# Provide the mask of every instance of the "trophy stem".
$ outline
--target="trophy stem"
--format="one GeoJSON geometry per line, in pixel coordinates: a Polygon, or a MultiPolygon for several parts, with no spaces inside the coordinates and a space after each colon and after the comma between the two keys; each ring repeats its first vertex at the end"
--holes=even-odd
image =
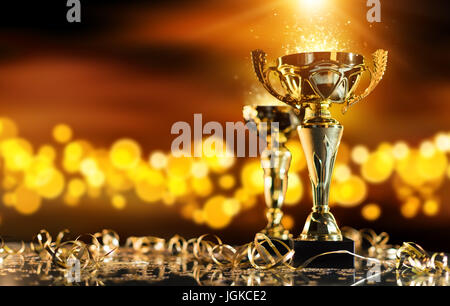
{"type": "Polygon", "coordinates": [[[312,187],[313,201],[313,207],[312,211],[308,217],[303,230],[300,236],[300,240],[338,241],[342,240],[342,235],[338,227],[334,217],[329,210],[329,194],[331,179],[338,148],[343,131],[343,127],[338,124],[327,125],[303,125],[298,127],[298,130],[301,142],[305,155],[310,179],[312,187]]]}
{"type": "Polygon", "coordinates": [[[281,209],[284,201],[287,188],[288,176],[288,171],[291,159],[291,154],[288,149],[284,146],[284,143],[280,143],[279,146],[272,146],[270,142],[268,142],[268,147],[261,153],[261,164],[264,171],[264,190],[265,200],[267,207],[266,214],[268,221],[267,227],[260,232],[263,233],[270,237],[286,240],[290,236],[289,231],[285,229],[281,223],[281,221],[283,214],[281,209]]]}

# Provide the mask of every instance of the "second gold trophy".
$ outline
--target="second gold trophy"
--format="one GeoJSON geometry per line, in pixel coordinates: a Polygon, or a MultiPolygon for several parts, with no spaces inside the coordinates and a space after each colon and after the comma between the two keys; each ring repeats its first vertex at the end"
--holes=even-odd
{"type": "Polygon", "coordinates": [[[295,110],[291,106],[261,105],[246,105],[243,110],[243,115],[248,127],[253,127],[258,136],[267,144],[261,154],[261,165],[264,171],[264,190],[265,200],[267,207],[266,215],[268,222],[267,226],[260,232],[272,238],[286,240],[292,237],[287,229],[284,228],[281,221],[283,215],[282,210],[282,206],[286,195],[288,179],[288,172],[291,160],[291,154],[285,144],[293,132],[301,122],[295,110]]]}

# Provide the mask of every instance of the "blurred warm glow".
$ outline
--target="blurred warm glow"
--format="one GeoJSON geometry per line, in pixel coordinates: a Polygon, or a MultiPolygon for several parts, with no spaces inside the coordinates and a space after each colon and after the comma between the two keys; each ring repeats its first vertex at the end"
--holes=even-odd
{"type": "Polygon", "coordinates": [[[294,228],[295,222],[294,218],[291,215],[285,214],[282,219],[281,222],[285,229],[290,230],[292,230],[294,228]]]}
{"type": "Polygon", "coordinates": [[[401,159],[406,158],[409,153],[409,149],[408,145],[404,142],[398,142],[393,146],[392,153],[394,157],[395,158],[400,160],[401,159]]]}
{"type": "Polygon", "coordinates": [[[21,184],[15,191],[15,209],[20,213],[26,215],[32,214],[40,208],[41,204],[41,199],[39,195],[36,191],[29,189],[21,184]]]}
{"type": "Polygon", "coordinates": [[[295,205],[299,203],[302,198],[303,194],[303,185],[301,180],[298,174],[294,173],[288,173],[288,186],[286,194],[284,203],[288,206],[295,205]]]}
{"type": "Polygon", "coordinates": [[[238,200],[230,198],[231,199],[227,199],[223,202],[222,207],[223,211],[229,216],[232,217],[239,213],[240,209],[240,204],[238,200]]]}
{"type": "Polygon", "coordinates": [[[65,179],[63,173],[58,170],[52,170],[50,179],[44,184],[38,187],[37,190],[40,196],[44,198],[51,199],[53,199],[59,197],[62,193],[65,187],[65,179]]]}
{"type": "Polygon", "coordinates": [[[344,164],[337,164],[335,167],[333,174],[334,179],[338,181],[339,182],[343,182],[349,179],[351,175],[351,170],[349,166],[344,164]]]}
{"type": "Polygon", "coordinates": [[[154,151],[150,156],[149,161],[151,166],[156,169],[161,169],[167,166],[167,164],[168,160],[166,155],[163,152],[159,151],[154,151]]]}
{"type": "Polygon", "coordinates": [[[235,183],[235,178],[230,174],[225,174],[220,177],[218,183],[221,188],[226,190],[230,189],[234,187],[236,182],[235,183]]]}
{"type": "Polygon", "coordinates": [[[0,139],[12,138],[13,137],[17,136],[18,132],[18,129],[15,123],[10,119],[5,117],[1,117],[0,120],[0,139]]]}
{"type": "Polygon", "coordinates": [[[2,200],[4,205],[7,206],[11,206],[15,205],[17,201],[16,192],[12,193],[13,192],[7,192],[3,194],[2,200]]]}
{"type": "Polygon", "coordinates": [[[57,124],[53,129],[53,137],[55,140],[56,141],[60,143],[65,143],[71,140],[72,136],[72,131],[70,127],[66,124],[57,124]]]}
{"type": "Polygon", "coordinates": [[[12,171],[18,171],[26,169],[31,165],[32,161],[33,148],[31,144],[27,140],[19,138],[10,138],[2,141],[1,145],[1,149],[5,164],[6,168],[12,171]]]}
{"type": "Polygon", "coordinates": [[[264,181],[263,177],[264,173],[258,160],[254,160],[247,163],[243,167],[241,175],[241,179],[243,186],[249,193],[254,194],[258,194],[264,192],[264,181]]]}
{"type": "MultiPolygon", "coordinates": [[[[186,219],[179,227],[187,232],[196,230],[196,224],[220,230],[238,223],[234,232],[253,233],[263,222],[265,205],[263,172],[259,158],[236,158],[230,155],[224,139],[203,135],[197,157],[174,157],[170,151],[172,124],[177,121],[191,122],[194,113],[203,113],[203,121],[229,122],[242,120],[242,104],[282,104],[266,92],[256,80],[249,58],[250,51],[259,48],[268,52],[268,65],[273,65],[275,57],[294,52],[323,51],[348,51],[363,54],[368,64],[372,52],[381,47],[389,51],[388,67],[385,76],[374,92],[344,115],[339,112],[340,106],[334,105],[331,113],[346,127],[334,169],[330,199],[339,224],[372,221],[381,227],[402,218],[417,222],[425,221],[434,226],[447,224],[449,215],[448,196],[450,138],[448,120],[450,89],[444,67],[439,66],[449,53],[448,44],[430,33],[430,24],[442,23],[439,16],[418,21],[413,3],[383,2],[382,24],[368,24],[366,0],[356,4],[349,1],[315,0],[250,1],[226,0],[157,4],[118,4],[106,13],[104,9],[92,13],[98,26],[85,19],[83,29],[73,29],[73,35],[50,29],[2,29],[5,53],[2,64],[0,97],[5,106],[0,118],[0,159],[3,229],[14,229],[19,216],[24,228],[56,226],[71,220],[67,227],[86,223],[86,227],[116,216],[114,226],[131,231],[146,229],[176,234],[179,225],[167,225],[169,221],[176,223],[177,213],[186,219]],[[105,14],[112,24],[104,24],[105,14]]],[[[285,227],[298,231],[311,207],[311,189],[304,154],[296,134],[286,144],[292,154],[283,220],[285,227]]],[[[405,229],[414,227],[413,222],[404,222],[405,229]]]]}
{"type": "Polygon", "coordinates": [[[439,211],[440,205],[439,201],[436,199],[429,199],[424,202],[423,209],[424,214],[428,216],[432,216],[436,215],[439,211]]]}
{"type": "Polygon", "coordinates": [[[72,179],[71,179],[68,184],[67,189],[69,195],[75,198],[79,198],[85,194],[87,188],[85,183],[82,179],[76,178],[72,179]]]}
{"type": "Polygon", "coordinates": [[[229,213],[227,213],[227,209],[225,205],[226,201],[225,197],[218,195],[219,196],[214,196],[207,201],[203,209],[204,219],[208,225],[212,228],[219,229],[217,228],[222,228],[228,225],[231,220],[231,217],[229,213]]]}
{"type": "Polygon", "coordinates": [[[213,184],[210,178],[208,177],[204,177],[202,178],[193,178],[191,181],[191,185],[195,194],[196,194],[201,197],[205,197],[211,194],[213,190],[213,184]]]}
{"type": "Polygon", "coordinates": [[[448,162],[446,154],[439,151],[433,150],[433,154],[430,155],[428,151],[425,155],[417,150],[412,150],[408,156],[397,163],[397,171],[403,181],[413,186],[418,187],[428,182],[432,182],[439,179],[444,176],[448,162]]]}
{"type": "Polygon", "coordinates": [[[369,151],[366,146],[360,145],[358,145],[354,147],[351,153],[351,157],[354,163],[359,164],[359,165],[365,163],[369,157],[369,151]]]}
{"type": "Polygon", "coordinates": [[[253,194],[248,191],[249,190],[244,188],[240,188],[235,191],[234,196],[241,204],[243,208],[244,209],[248,209],[252,207],[256,204],[257,199],[253,194]]]}
{"type": "Polygon", "coordinates": [[[293,172],[298,172],[304,170],[306,167],[306,160],[304,156],[303,150],[299,141],[297,140],[291,140],[287,142],[286,146],[292,154],[292,158],[290,166],[290,171],[293,172]]]}
{"type": "Polygon", "coordinates": [[[303,9],[316,9],[323,8],[323,6],[326,1],[327,0],[298,0],[302,8],[303,9]]]}
{"type": "Polygon", "coordinates": [[[350,20],[341,21],[336,12],[333,13],[332,1],[324,0],[298,0],[298,13],[293,15],[298,18],[295,22],[285,24],[284,34],[287,42],[283,47],[286,54],[303,52],[326,51],[347,51],[350,44],[350,40],[345,30],[346,27],[351,24],[350,20]]]}
{"type": "MultiPolygon", "coordinates": [[[[54,137],[55,142],[66,142],[65,146],[58,150],[51,144],[42,145],[36,153],[28,140],[18,137],[16,124],[10,119],[2,119],[4,136],[0,143],[1,153],[4,163],[2,184],[5,191],[2,197],[4,205],[14,207],[20,214],[29,215],[39,210],[43,200],[62,198],[66,205],[75,206],[85,197],[98,198],[106,190],[113,208],[120,210],[126,209],[130,192],[134,191],[140,201],[150,203],[162,202],[167,205],[182,202],[181,214],[197,224],[204,224],[217,229],[228,226],[233,218],[254,206],[258,198],[262,200],[264,188],[263,172],[259,159],[246,159],[240,170],[240,183],[231,171],[236,158],[212,151],[199,157],[177,157],[159,150],[150,153],[148,163],[142,159],[141,147],[135,140],[121,139],[115,142],[109,150],[95,147],[86,140],[77,140],[70,142],[71,137],[54,137]],[[213,194],[217,184],[218,189],[231,192],[231,197],[213,194]],[[61,166],[55,163],[61,157],[61,166]]],[[[422,210],[424,215],[431,217],[438,215],[440,202],[435,194],[449,170],[447,154],[449,150],[448,133],[438,133],[432,141],[424,140],[415,148],[400,140],[392,145],[386,142],[382,143],[372,152],[362,144],[352,148],[343,142],[333,174],[330,202],[343,207],[354,207],[364,202],[370,192],[369,183],[384,183],[393,176],[392,184],[401,203],[400,212],[405,218],[413,218],[422,210]],[[355,175],[351,162],[360,167],[362,176],[355,175]]],[[[300,143],[291,139],[287,145],[293,155],[289,173],[288,186],[285,201],[286,206],[298,205],[305,197],[302,177],[307,177],[306,163],[300,143]]],[[[379,204],[371,203],[361,207],[361,216],[371,222],[380,218],[382,209],[379,204]]],[[[283,222],[288,229],[293,225],[292,216],[286,215],[283,222]]],[[[61,130],[72,131],[71,126],[64,126],[61,130]]]]}
{"type": "Polygon", "coordinates": [[[402,215],[406,218],[411,218],[415,217],[419,210],[420,206],[421,203],[419,198],[415,197],[411,197],[407,199],[405,203],[403,203],[401,207],[401,211],[402,215]]]}
{"type": "Polygon", "coordinates": [[[123,195],[117,194],[113,196],[111,200],[113,207],[120,210],[125,208],[126,204],[126,199],[123,195]]]}
{"type": "Polygon", "coordinates": [[[364,200],[367,195],[367,187],[365,181],[356,175],[352,175],[346,180],[341,182],[337,182],[331,187],[335,189],[333,192],[336,202],[345,207],[350,207],[358,205],[364,200]]]}
{"type": "Polygon", "coordinates": [[[373,221],[379,218],[381,214],[381,209],[379,205],[375,203],[369,203],[371,204],[367,204],[362,208],[361,213],[362,215],[366,220],[373,221]]]}
{"type": "Polygon", "coordinates": [[[206,162],[202,161],[195,161],[191,166],[191,175],[197,178],[207,177],[209,170],[208,164],[206,162]]]}
{"type": "Polygon", "coordinates": [[[437,149],[443,152],[449,152],[450,150],[450,134],[448,133],[438,133],[435,137],[434,142],[435,140],[435,145],[437,149]]]}
{"type": "Polygon", "coordinates": [[[130,169],[134,167],[139,163],[141,156],[141,150],[138,144],[134,141],[130,139],[124,139],[118,141],[114,143],[110,151],[110,158],[113,165],[119,169],[122,170],[130,169]]]}
{"type": "Polygon", "coordinates": [[[392,173],[394,166],[394,160],[392,154],[383,150],[379,150],[370,154],[367,159],[363,164],[361,169],[361,173],[364,178],[368,181],[372,183],[380,183],[388,179],[392,173]]]}

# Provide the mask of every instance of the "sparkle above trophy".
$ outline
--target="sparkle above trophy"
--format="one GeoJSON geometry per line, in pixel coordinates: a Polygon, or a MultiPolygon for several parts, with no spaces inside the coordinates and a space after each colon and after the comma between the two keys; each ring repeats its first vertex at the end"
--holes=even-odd
{"type": "MultiPolygon", "coordinates": [[[[267,91],[279,100],[289,105],[305,112],[304,121],[298,126],[298,132],[306,160],[312,188],[313,202],[312,211],[308,217],[302,232],[295,242],[297,261],[325,252],[340,250],[354,251],[354,242],[343,237],[334,217],[329,208],[329,193],[332,173],[343,130],[343,126],[331,116],[330,107],[334,104],[344,104],[343,113],[347,111],[349,107],[366,97],[376,86],[382,78],[386,68],[387,60],[387,51],[379,49],[373,55],[373,65],[369,66],[362,55],[344,52],[309,52],[286,55],[278,58],[275,66],[266,67],[266,53],[260,49],[252,52],[253,65],[258,79],[267,91]],[[366,89],[357,94],[358,88],[364,72],[369,72],[370,80],[366,89]]],[[[317,267],[354,267],[353,258],[339,254],[333,257],[329,256],[325,259],[318,260],[317,267]]]]}
{"type": "Polygon", "coordinates": [[[286,240],[292,237],[281,223],[283,214],[281,209],[284,201],[287,188],[288,172],[291,160],[291,154],[285,146],[285,144],[292,132],[296,129],[300,122],[294,109],[290,106],[260,105],[248,105],[243,107],[243,115],[248,127],[251,122],[258,136],[262,138],[266,142],[266,146],[261,153],[261,165],[264,171],[264,190],[265,200],[267,207],[266,215],[268,222],[267,226],[260,232],[272,238],[286,240]]]}

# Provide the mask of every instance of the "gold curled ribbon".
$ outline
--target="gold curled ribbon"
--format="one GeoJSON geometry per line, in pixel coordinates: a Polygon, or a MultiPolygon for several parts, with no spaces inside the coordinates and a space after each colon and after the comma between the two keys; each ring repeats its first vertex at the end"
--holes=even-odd
{"type": "Polygon", "coordinates": [[[175,235],[169,240],[167,250],[172,254],[177,254],[186,252],[187,247],[187,243],[186,239],[181,236],[177,235],[175,235]]]}
{"type": "Polygon", "coordinates": [[[273,268],[282,265],[289,267],[295,253],[294,249],[289,246],[284,242],[282,240],[270,238],[262,233],[257,233],[253,242],[253,243],[248,245],[248,258],[250,263],[254,268],[259,269],[265,270],[273,268]],[[282,248],[281,250],[275,246],[274,242],[280,244],[282,248]],[[266,243],[269,249],[264,246],[266,243]]]}
{"type": "Polygon", "coordinates": [[[365,228],[366,229],[357,230],[353,228],[349,227],[343,227],[342,230],[344,236],[351,239],[355,242],[355,247],[356,253],[362,253],[365,251],[369,257],[384,258],[391,259],[395,259],[395,255],[397,250],[399,246],[395,246],[387,243],[390,238],[388,233],[384,232],[377,234],[374,230],[365,228]],[[365,250],[363,250],[363,244],[365,240],[370,246],[365,250]]]}
{"type": "MultiPolygon", "coordinates": [[[[127,239],[126,245],[132,247],[135,251],[147,253],[154,251],[161,251],[177,255],[191,255],[199,262],[206,262],[211,269],[210,263],[222,268],[242,268],[248,264],[258,270],[267,270],[282,266],[297,271],[306,268],[317,258],[332,254],[347,254],[360,259],[377,263],[391,269],[403,270],[407,269],[415,273],[428,273],[434,271],[448,271],[448,260],[446,255],[442,253],[436,253],[431,256],[427,256],[425,251],[415,243],[406,243],[400,248],[395,248],[388,244],[389,236],[385,231],[379,234],[370,229],[355,230],[347,227],[347,233],[352,233],[352,238],[356,238],[355,242],[360,243],[364,240],[368,241],[370,245],[369,249],[376,250],[378,254],[381,250],[397,250],[397,258],[384,260],[379,258],[367,256],[345,250],[340,250],[322,253],[308,259],[297,267],[291,264],[296,251],[290,245],[293,241],[286,242],[278,239],[271,238],[261,233],[256,234],[252,242],[236,247],[223,243],[219,236],[206,234],[188,240],[178,235],[173,236],[167,243],[165,239],[151,236],[143,237],[131,237],[127,239]]],[[[199,279],[198,269],[194,278],[199,279]]]]}
{"type": "Polygon", "coordinates": [[[371,229],[363,229],[361,230],[360,230],[362,237],[368,241],[373,247],[379,247],[383,248],[386,247],[387,243],[389,240],[389,235],[385,232],[378,234],[373,230],[371,229]]]}
{"type": "Polygon", "coordinates": [[[52,237],[48,231],[44,229],[34,236],[29,248],[34,252],[39,255],[41,259],[49,259],[59,269],[65,270],[71,268],[74,262],[77,261],[80,263],[80,270],[94,270],[112,253],[118,248],[119,244],[118,235],[114,231],[108,230],[104,230],[100,233],[90,234],[86,235],[91,239],[91,243],[86,243],[81,240],[83,235],[77,237],[75,240],[63,241],[69,231],[66,229],[58,233],[54,242],[52,237]]]}
{"type": "Polygon", "coordinates": [[[211,251],[211,255],[212,259],[218,266],[235,268],[241,265],[245,264],[245,260],[247,252],[248,244],[241,246],[236,248],[226,244],[221,244],[213,247],[211,251]]]}
{"type": "Polygon", "coordinates": [[[440,274],[445,273],[450,271],[448,264],[448,256],[441,252],[439,253],[434,253],[430,256],[421,246],[413,242],[404,242],[402,246],[398,249],[396,254],[397,258],[396,268],[403,273],[411,272],[415,274],[440,274]]]}
{"type": "Polygon", "coordinates": [[[93,244],[97,247],[98,251],[104,252],[108,253],[120,247],[120,239],[119,235],[115,231],[108,229],[104,229],[100,232],[98,232],[92,235],[93,237],[93,244]]]}
{"type": "Polygon", "coordinates": [[[20,247],[16,250],[15,250],[9,246],[4,242],[3,238],[0,237],[0,254],[13,255],[20,254],[24,253],[25,249],[25,244],[22,240],[20,247]]]}
{"type": "Polygon", "coordinates": [[[154,251],[164,251],[165,249],[165,239],[160,238],[152,236],[148,236],[140,237],[130,236],[132,237],[127,238],[125,245],[126,247],[130,247],[135,251],[144,254],[154,251]]]}
{"type": "Polygon", "coordinates": [[[22,255],[20,254],[23,254],[25,250],[25,244],[22,240],[21,242],[21,246],[16,250],[9,246],[7,244],[1,236],[0,239],[0,263],[2,263],[8,256],[15,255],[19,255],[21,260],[21,266],[25,265],[24,264],[24,260],[22,255]]]}
{"type": "MultiPolygon", "coordinates": [[[[322,253],[308,259],[297,267],[292,264],[295,253],[292,240],[285,241],[268,237],[261,233],[256,234],[253,241],[240,246],[233,246],[226,244],[216,235],[207,234],[187,240],[181,236],[175,235],[167,241],[162,238],[152,236],[136,237],[129,237],[124,245],[137,253],[165,252],[177,256],[192,256],[196,260],[192,269],[193,276],[200,283],[203,276],[207,273],[212,273],[213,283],[220,283],[223,279],[222,269],[229,269],[242,268],[250,266],[257,270],[268,270],[280,267],[285,267],[294,271],[299,271],[306,268],[317,258],[332,254],[347,254],[356,258],[377,263],[386,267],[390,270],[394,269],[402,275],[409,273],[416,275],[437,275],[449,272],[448,257],[443,253],[434,253],[430,255],[418,244],[411,242],[406,242],[400,247],[393,247],[388,244],[389,236],[385,231],[379,234],[370,229],[356,230],[348,227],[344,232],[351,235],[357,244],[362,244],[363,240],[368,241],[370,250],[379,255],[381,251],[396,249],[396,259],[382,259],[342,250],[322,253]]],[[[34,236],[29,248],[43,259],[49,259],[49,263],[63,270],[70,268],[70,260],[79,260],[81,270],[90,275],[95,274],[100,265],[105,262],[106,258],[119,249],[120,236],[114,231],[105,229],[98,233],[79,236],[74,240],[63,241],[69,230],[60,231],[54,240],[48,231],[42,230],[34,236]],[[88,243],[81,241],[87,236],[88,243]]],[[[0,236],[0,249],[2,253],[10,255],[23,253],[25,249],[24,242],[18,250],[14,250],[6,245],[4,241],[0,236]]],[[[258,275],[247,279],[251,283],[258,283],[258,275]]]]}

